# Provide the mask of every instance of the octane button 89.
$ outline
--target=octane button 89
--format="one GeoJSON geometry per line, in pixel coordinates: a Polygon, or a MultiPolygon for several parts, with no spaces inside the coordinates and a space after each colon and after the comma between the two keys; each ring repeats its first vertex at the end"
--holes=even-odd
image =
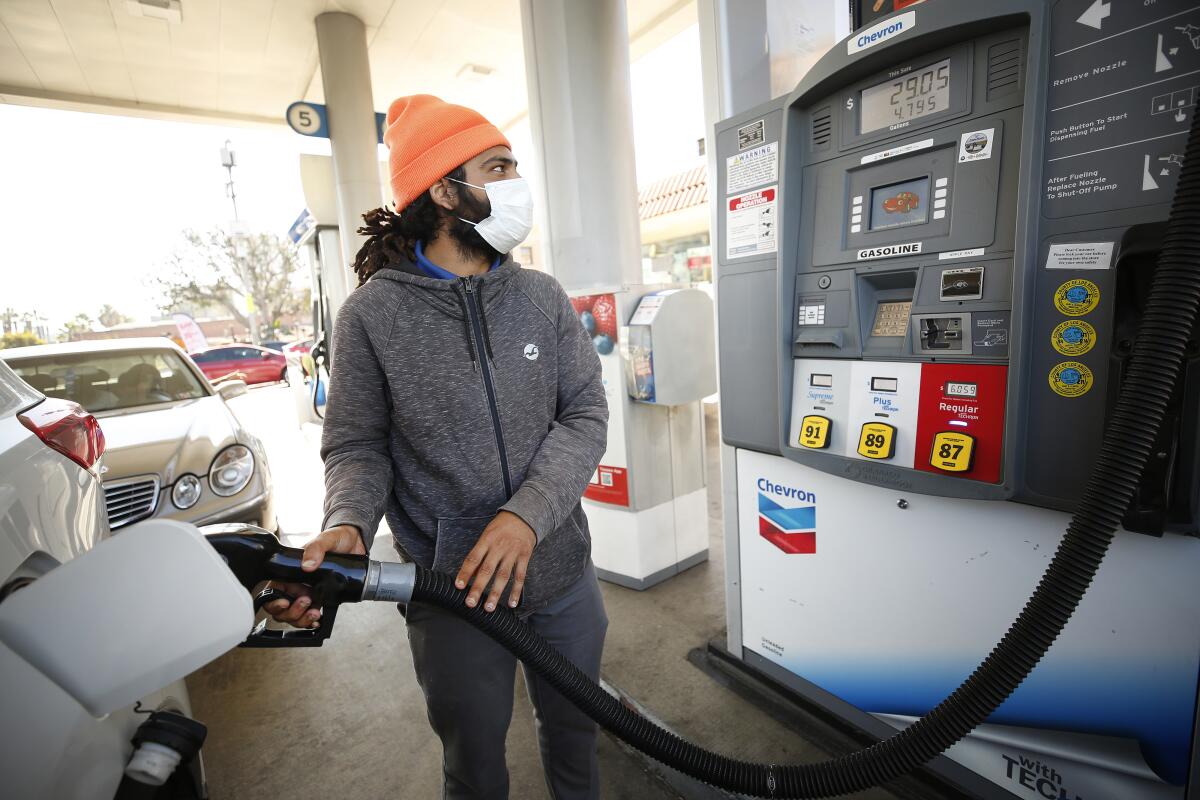
{"type": "Polygon", "coordinates": [[[870,422],[863,424],[857,449],[858,454],[866,458],[877,460],[886,460],[892,458],[895,452],[895,444],[896,428],[889,424],[877,422],[870,422]]]}

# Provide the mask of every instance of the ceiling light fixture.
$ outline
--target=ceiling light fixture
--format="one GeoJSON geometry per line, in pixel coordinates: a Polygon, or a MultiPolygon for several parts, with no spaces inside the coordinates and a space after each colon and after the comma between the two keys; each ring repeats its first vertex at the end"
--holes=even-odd
{"type": "Polygon", "coordinates": [[[462,66],[456,74],[456,78],[472,82],[481,82],[491,77],[496,71],[495,69],[487,66],[467,63],[462,66]]]}
{"type": "Polygon", "coordinates": [[[159,19],[174,23],[181,23],[182,19],[181,0],[126,0],[127,11],[133,16],[159,19]]]}

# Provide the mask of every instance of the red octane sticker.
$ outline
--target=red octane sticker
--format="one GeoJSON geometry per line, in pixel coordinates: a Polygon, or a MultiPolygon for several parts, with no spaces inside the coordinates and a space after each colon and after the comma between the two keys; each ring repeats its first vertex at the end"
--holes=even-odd
{"type": "Polygon", "coordinates": [[[942,475],[952,475],[982,482],[998,483],[1001,478],[1007,367],[998,365],[927,363],[922,365],[914,468],[942,475]],[[974,459],[971,470],[961,473],[946,472],[931,464],[931,453],[935,436],[940,432],[954,432],[967,435],[974,438],[974,459]]]}

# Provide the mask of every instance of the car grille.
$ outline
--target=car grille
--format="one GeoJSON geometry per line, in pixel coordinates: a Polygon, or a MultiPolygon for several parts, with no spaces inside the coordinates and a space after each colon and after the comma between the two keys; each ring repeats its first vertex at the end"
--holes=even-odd
{"type": "Polygon", "coordinates": [[[157,477],[104,482],[105,498],[110,527],[114,529],[130,524],[153,514],[158,502],[159,481],[157,477]]]}

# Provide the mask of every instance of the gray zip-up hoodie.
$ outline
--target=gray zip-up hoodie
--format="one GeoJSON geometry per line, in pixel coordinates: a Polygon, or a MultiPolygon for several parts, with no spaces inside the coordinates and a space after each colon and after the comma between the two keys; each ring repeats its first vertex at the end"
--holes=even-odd
{"type": "Polygon", "coordinates": [[[454,575],[488,523],[503,509],[520,516],[537,534],[519,613],[532,614],[580,577],[590,554],[590,534],[580,499],[606,447],[607,410],[598,355],[560,285],[551,276],[521,267],[509,259],[489,273],[469,279],[441,280],[426,276],[411,262],[378,271],[342,305],[335,327],[331,378],[321,448],[326,470],[325,528],[348,523],[360,529],[368,549],[385,512],[400,554],[420,565],[454,575]]]}

